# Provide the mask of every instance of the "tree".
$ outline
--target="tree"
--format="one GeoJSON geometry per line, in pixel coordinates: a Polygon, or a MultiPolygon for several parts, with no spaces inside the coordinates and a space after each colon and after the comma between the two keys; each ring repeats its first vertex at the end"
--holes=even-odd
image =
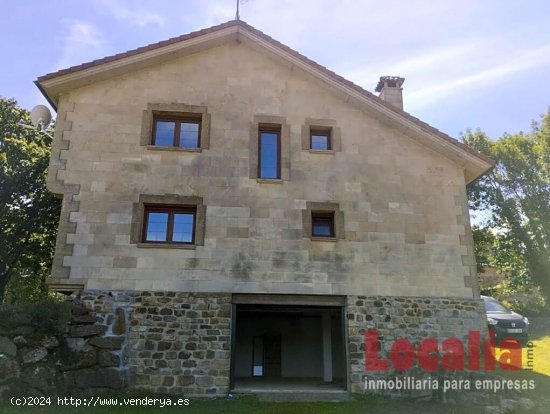
{"type": "Polygon", "coordinates": [[[43,295],[46,290],[43,282],[51,267],[61,201],[53,196],[46,188],[45,183],[51,143],[51,139],[45,134],[18,126],[18,122],[30,123],[29,112],[19,107],[14,99],[0,98],[0,286],[0,304],[7,299],[13,302],[32,299],[43,295]]]}
{"type": "MultiPolygon", "coordinates": [[[[542,119],[541,124],[533,122],[532,131],[528,134],[520,133],[513,135],[506,134],[496,141],[492,141],[481,131],[467,131],[463,138],[464,142],[495,160],[496,164],[495,168],[468,188],[470,206],[471,210],[488,212],[490,216],[484,226],[489,229],[495,237],[492,248],[501,250],[495,255],[500,262],[494,264],[507,267],[509,272],[514,275],[518,284],[533,282],[540,287],[545,298],[550,300],[550,110],[542,119]]],[[[486,237],[477,238],[487,243],[486,237]]]]}
{"type": "MultiPolygon", "coordinates": [[[[493,233],[492,229],[488,227],[482,227],[474,226],[472,227],[478,273],[484,273],[484,266],[491,266],[499,269],[502,274],[506,275],[506,284],[507,290],[518,293],[534,289],[535,284],[530,276],[528,264],[523,256],[519,254],[515,240],[507,233],[493,233]]],[[[493,294],[490,292],[482,292],[482,294],[493,294]]]]}

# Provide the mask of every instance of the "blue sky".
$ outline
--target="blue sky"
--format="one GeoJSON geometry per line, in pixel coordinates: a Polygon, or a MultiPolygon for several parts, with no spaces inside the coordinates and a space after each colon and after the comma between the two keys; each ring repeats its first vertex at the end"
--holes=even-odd
{"type": "MultiPolygon", "coordinates": [[[[546,0],[519,1],[471,0],[452,1],[274,0],[247,0],[241,6],[241,18],[251,25],[372,92],[380,75],[397,75],[405,77],[404,92],[405,110],[454,137],[467,128],[479,128],[495,138],[506,132],[529,131],[531,122],[547,111],[550,101],[550,3],[546,0]]],[[[233,19],[235,15],[235,0],[0,0],[3,15],[0,27],[0,48],[3,60],[0,70],[0,95],[17,99],[21,106],[29,109],[44,101],[33,82],[39,75],[176,36],[233,19]]]]}

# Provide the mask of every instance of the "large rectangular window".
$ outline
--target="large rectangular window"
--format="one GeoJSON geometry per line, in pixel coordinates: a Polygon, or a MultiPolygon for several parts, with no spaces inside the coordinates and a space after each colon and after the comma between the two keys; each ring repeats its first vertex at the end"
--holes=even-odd
{"type": "Polygon", "coordinates": [[[280,143],[281,131],[281,127],[260,127],[259,132],[259,178],[264,179],[280,179],[280,157],[281,147],[280,143]]]}
{"type": "Polygon", "coordinates": [[[152,144],[156,146],[172,147],[196,149],[200,147],[201,123],[200,117],[188,116],[174,117],[176,116],[161,115],[163,116],[155,116],[154,120],[153,139],[152,144]]]}
{"type": "Polygon", "coordinates": [[[159,206],[146,206],[145,211],[145,219],[144,242],[161,243],[173,243],[194,244],[196,208],[192,207],[187,208],[159,206]]]}
{"type": "Polygon", "coordinates": [[[204,246],[206,208],[201,197],[169,194],[161,195],[142,195],[139,196],[139,202],[134,203],[130,239],[130,243],[136,244],[140,247],[151,248],[149,247],[164,248],[193,249],[197,246],[204,246]]]}

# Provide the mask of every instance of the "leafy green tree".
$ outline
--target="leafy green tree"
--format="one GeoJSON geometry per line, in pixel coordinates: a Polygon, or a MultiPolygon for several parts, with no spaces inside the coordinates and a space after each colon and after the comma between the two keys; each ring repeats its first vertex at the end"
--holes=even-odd
{"type": "MultiPolygon", "coordinates": [[[[542,123],[533,123],[531,132],[527,134],[504,135],[494,142],[481,131],[467,131],[463,138],[464,142],[495,160],[496,164],[494,169],[469,187],[470,208],[475,211],[489,212],[490,216],[484,226],[491,230],[494,237],[491,242],[493,251],[491,260],[498,266],[509,272],[517,285],[527,285],[532,282],[540,287],[544,296],[550,300],[550,111],[542,119],[542,123]]],[[[483,238],[478,233],[477,246],[488,242],[486,233],[483,238]]]]}
{"type": "MultiPolygon", "coordinates": [[[[506,285],[508,289],[514,292],[526,292],[533,289],[536,284],[533,282],[529,271],[528,264],[523,256],[519,254],[515,240],[511,237],[509,233],[493,233],[492,229],[488,227],[483,227],[473,226],[472,230],[474,239],[475,250],[478,273],[483,273],[485,264],[486,265],[498,268],[506,277],[506,285]]],[[[491,292],[484,292],[488,294],[491,292]]]]}
{"type": "Polygon", "coordinates": [[[30,124],[29,112],[19,107],[14,99],[0,98],[0,303],[7,301],[13,302],[32,301],[44,295],[46,290],[43,282],[50,270],[54,248],[61,201],[47,191],[45,183],[51,143],[51,139],[45,134],[18,126],[19,121],[30,124]]]}

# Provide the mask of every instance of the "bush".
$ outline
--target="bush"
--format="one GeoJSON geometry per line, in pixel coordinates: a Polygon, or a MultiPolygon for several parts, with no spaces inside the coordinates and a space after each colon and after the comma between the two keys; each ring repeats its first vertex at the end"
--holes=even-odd
{"type": "Polygon", "coordinates": [[[521,289],[510,285],[506,279],[501,284],[491,287],[487,287],[481,290],[482,295],[490,296],[500,301],[513,310],[525,316],[535,316],[550,315],[550,304],[546,302],[544,297],[541,293],[539,288],[534,287],[521,289]]]}
{"type": "Polygon", "coordinates": [[[71,303],[57,301],[47,300],[39,303],[28,305],[0,305],[0,326],[2,331],[9,331],[19,326],[31,326],[36,333],[52,334],[57,336],[67,325],[70,319],[71,313],[71,303]]]}

